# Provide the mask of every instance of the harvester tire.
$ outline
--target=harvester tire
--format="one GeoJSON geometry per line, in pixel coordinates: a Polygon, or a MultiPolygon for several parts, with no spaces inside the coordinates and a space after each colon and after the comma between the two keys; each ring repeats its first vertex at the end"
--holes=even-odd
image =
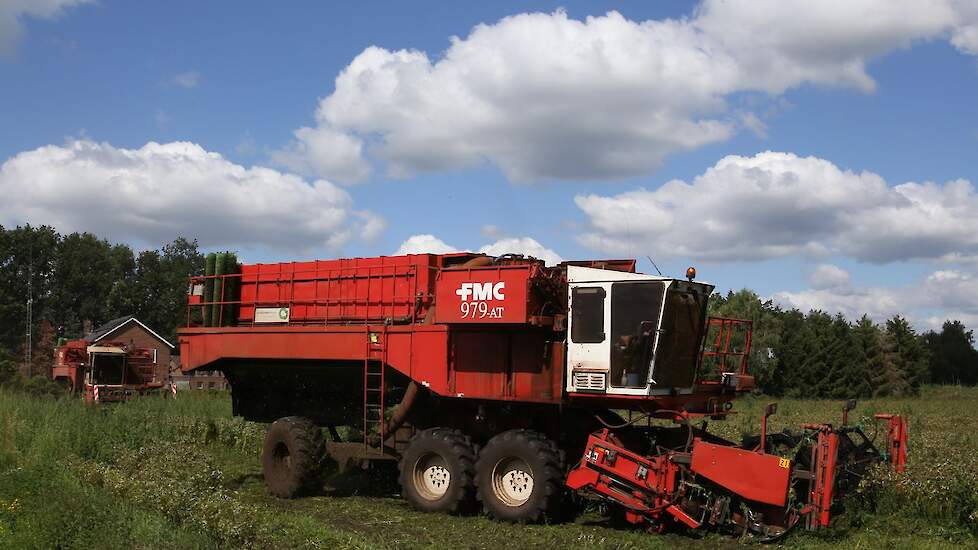
{"type": "Polygon", "coordinates": [[[401,459],[399,466],[402,495],[412,506],[421,511],[457,514],[469,512],[474,506],[475,449],[469,438],[457,430],[446,428],[432,428],[417,433],[410,441],[401,459]]]}
{"type": "Polygon", "coordinates": [[[519,429],[504,432],[492,438],[480,452],[476,468],[477,497],[488,514],[498,520],[523,523],[557,519],[562,515],[565,498],[564,479],[561,455],[555,444],[543,435],[535,431],[519,429]]]}
{"type": "Polygon", "coordinates": [[[293,498],[308,493],[314,486],[319,477],[321,461],[324,453],[324,443],[320,429],[307,419],[295,416],[277,419],[269,428],[264,441],[262,457],[263,471],[265,483],[270,493],[279,498],[293,498]]]}

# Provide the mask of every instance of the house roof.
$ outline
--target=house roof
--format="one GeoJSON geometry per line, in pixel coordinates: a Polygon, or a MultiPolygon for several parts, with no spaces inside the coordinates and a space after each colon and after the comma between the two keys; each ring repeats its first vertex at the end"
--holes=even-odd
{"type": "Polygon", "coordinates": [[[176,347],[156,332],[151,329],[132,315],[128,315],[110,321],[94,329],[85,339],[87,341],[91,343],[96,343],[125,326],[131,323],[137,324],[156,338],[168,346],[172,349],[176,347]]]}

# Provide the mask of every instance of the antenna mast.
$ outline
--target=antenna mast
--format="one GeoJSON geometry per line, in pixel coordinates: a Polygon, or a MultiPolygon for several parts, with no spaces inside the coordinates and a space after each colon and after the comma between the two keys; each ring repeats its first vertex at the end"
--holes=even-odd
{"type": "Polygon", "coordinates": [[[663,275],[661,271],[656,264],[650,255],[647,255],[646,257],[656,270],[660,276],[664,276],[663,275]]]}

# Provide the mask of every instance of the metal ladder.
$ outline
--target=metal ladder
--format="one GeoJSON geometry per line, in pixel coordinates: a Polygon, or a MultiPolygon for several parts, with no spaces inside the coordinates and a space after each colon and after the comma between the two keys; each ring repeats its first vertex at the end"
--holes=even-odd
{"type": "Polygon", "coordinates": [[[365,454],[372,454],[370,451],[384,453],[384,442],[387,436],[385,432],[385,406],[384,402],[385,392],[385,373],[388,356],[387,349],[387,328],[386,323],[377,330],[372,330],[370,325],[366,325],[366,350],[364,361],[363,429],[365,454]],[[371,431],[375,427],[380,440],[379,448],[374,448],[370,445],[371,431]]]}

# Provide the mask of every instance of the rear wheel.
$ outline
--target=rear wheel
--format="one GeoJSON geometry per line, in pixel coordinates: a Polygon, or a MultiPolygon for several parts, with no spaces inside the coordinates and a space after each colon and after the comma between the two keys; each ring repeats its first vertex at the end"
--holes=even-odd
{"type": "Polygon", "coordinates": [[[432,428],[418,433],[411,440],[400,461],[400,481],[403,496],[417,509],[429,512],[463,513],[471,509],[474,498],[474,449],[469,439],[457,430],[445,428],[432,428]]]}
{"type": "Polygon", "coordinates": [[[563,470],[559,452],[555,444],[540,433],[528,430],[510,430],[494,437],[480,453],[477,465],[477,495],[487,512],[496,519],[518,522],[532,522],[547,518],[552,519],[557,518],[564,497],[563,470]]]}
{"type": "Polygon", "coordinates": [[[262,458],[264,479],[271,494],[281,498],[293,498],[306,493],[313,488],[318,477],[324,447],[320,429],[307,419],[293,416],[279,419],[270,426],[264,442],[262,458]]]}

